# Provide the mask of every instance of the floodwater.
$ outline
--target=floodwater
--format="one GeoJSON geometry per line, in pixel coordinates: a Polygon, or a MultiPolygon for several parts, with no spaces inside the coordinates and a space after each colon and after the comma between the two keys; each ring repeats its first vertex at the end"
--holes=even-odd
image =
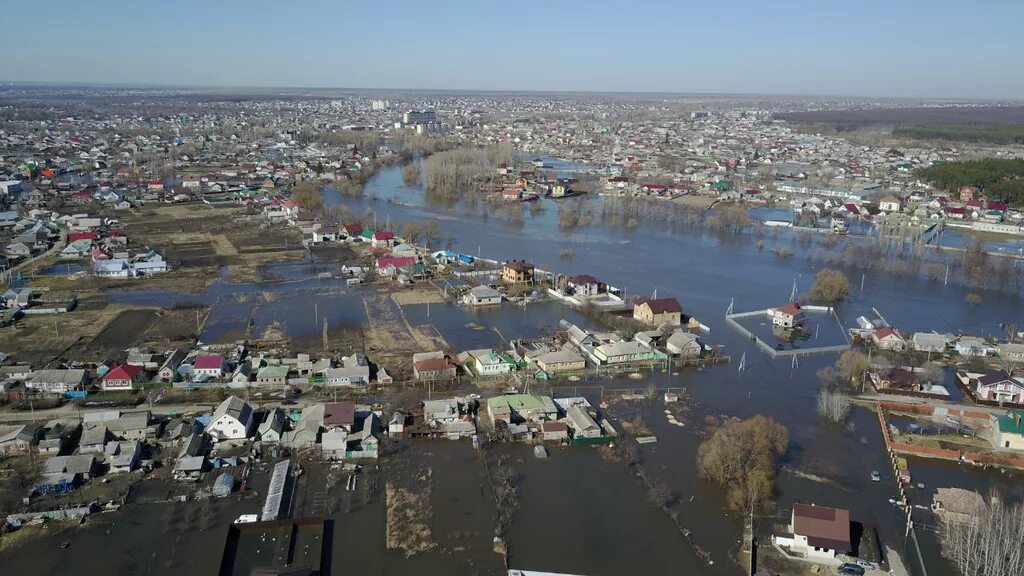
{"type": "MultiPolygon", "coordinates": [[[[814,246],[804,247],[787,230],[774,231],[765,238],[767,246],[786,246],[794,255],[786,259],[757,248],[751,235],[719,235],[647,224],[634,228],[595,225],[566,232],[558,230],[556,201],[543,200],[545,211],[525,214],[522,222],[506,223],[474,214],[463,205],[431,204],[418,188],[405,186],[398,167],[385,169],[366,184],[367,197],[331,197],[357,214],[374,213],[378,222],[437,219],[453,250],[500,260],[529,259],[541,268],[572,274],[591,274],[632,294],[674,295],[689,313],[712,329],[704,338],[714,344],[724,344],[734,363],[700,372],[687,370],[677,377],[663,372],[651,377],[658,386],[686,386],[705,414],[770,415],[790,428],[792,446],[778,484],[778,512],[783,515],[794,500],[849,507],[854,519],[877,526],[884,544],[903,549],[902,515],[888,500],[897,493],[884,456],[877,419],[872,413],[856,409],[848,429],[820,422],[814,410],[818,386],[815,371],[835,361],[835,356],[803,356],[795,369],[788,358],[773,360],[725,324],[724,312],[732,301],[736,311],[763,309],[787,302],[794,280],[800,293],[808,291],[819,268],[806,258],[814,246]],[[737,373],[737,359],[746,352],[746,371],[737,373]],[[871,470],[883,473],[883,482],[870,482],[871,470]],[[569,261],[559,256],[566,248],[575,254],[569,261]],[[828,481],[810,480],[797,469],[828,481]]],[[[873,308],[904,332],[930,330],[1002,335],[1001,324],[1024,313],[1019,295],[981,290],[984,304],[973,308],[965,305],[966,288],[880,272],[846,269],[855,291],[836,311],[844,326],[853,326],[857,315],[873,316],[873,308]]],[[[657,444],[643,447],[654,466],[678,494],[695,497],[679,509],[683,523],[693,527],[695,541],[723,562],[733,549],[741,527],[739,518],[723,516],[720,491],[698,479],[695,468],[697,437],[689,430],[667,425],[658,407],[649,407],[648,425],[664,425],[657,444]]],[[[966,485],[984,492],[1007,484],[1002,474],[911,458],[911,472],[926,488],[911,490],[911,502],[928,504],[936,487],[966,485]]],[[[933,533],[922,529],[919,534],[929,574],[951,574],[949,567],[937,556],[933,533]]],[[[647,526],[623,526],[614,518],[608,518],[608,529],[627,533],[647,530],[647,526]]],[[[948,380],[947,387],[955,398],[960,394],[948,380]]],[[[640,387],[646,384],[623,382],[622,387],[640,387]]],[[[502,315],[519,313],[506,305],[502,315]]],[[[567,383],[566,387],[581,388],[587,383],[567,383]]],[[[532,546],[546,545],[539,537],[532,546]]]]}
{"type": "MultiPolygon", "coordinates": [[[[419,188],[405,186],[400,166],[384,168],[366,184],[364,197],[345,197],[327,189],[324,204],[341,206],[380,223],[436,219],[447,244],[456,251],[500,260],[526,259],[547,270],[595,276],[630,293],[677,297],[685,311],[712,329],[704,338],[711,344],[724,345],[733,363],[677,373],[657,372],[646,381],[604,379],[556,384],[558,394],[583,392],[597,402],[603,389],[684,386],[699,405],[691,421],[699,423],[705,415],[769,415],[790,428],[791,445],[777,483],[777,507],[758,518],[759,532],[768,533],[783,520],[794,500],[850,508],[853,519],[878,527],[883,543],[904,549],[902,515],[889,501],[896,493],[875,414],[856,408],[847,427],[824,423],[816,416],[817,370],[834,362],[835,356],[803,356],[795,367],[787,357],[773,360],[723,322],[731,301],[736,311],[764,309],[786,303],[795,280],[799,292],[807,292],[818,269],[807,257],[815,247],[800,244],[788,230],[773,230],[764,235],[765,249],[757,249],[753,234],[719,235],[667,225],[643,225],[632,228],[597,225],[566,231],[559,230],[557,201],[541,200],[543,211],[525,210],[521,222],[482,216],[480,207],[430,202],[419,188]],[[786,247],[793,255],[784,259],[769,252],[775,246],[786,247]],[[882,472],[882,482],[870,482],[871,470],[882,472]],[[745,371],[737,372],[738,360],[746,354],[745,371]],[[571,260],[559,256],[564,249],[573,251],[571,260]]],[[[591,449],[555,450],[547,461],[534,461],[526,448],[520,457],[522,507],[509,536],[512,566],[536,570],[560,570],[597,576],[627,573],[740,573],[733,562],[742,524],[739,515],[726,511],[721,489],[699,479],[695,463],[699,438],[692,424],[681,428],[668,424],[658,402],[635,406],[659,440],[640,449],[645,468],[680,496],[675,506],[682,524],[692,530],[694,542],[710,553],[715,565],[702,566],[666,515],[647,506],[642,490],[623,466],[606,463],[591,449]]],[[[107,294],[110,301],[172,306],[198,302],[215,305],[203,337],[210,342],[242,334],[250,322],[254,333],[281,324],[286,335],[318,334],[325,314],[331,324],[365,320],[360,291],[335,280],[317,280],[315,269],[334,264],[308,261],[268,265],[266,274],[254,282],[238,283],[224,275],[200,296],[154,291],[126,291],[107,294]]],[[[836,311],[844,327],[876,309],[903,332],[929,330],[1002,335],[1002,324],[1024,313],[1019,295],[982,291],[983,305],[967,307],[964,287],[878,272],[846,269],[855,291],[836,311]]],[[[410,324],[432,324],[458,349],[483,347],[549,330],[562,318],[583,323],[585,319],[556,303],[473,311],[441,304],[403,307],[410,324]]],[[[424,574],[469,573],[458,555],[429,554],[413,564],[383,549],[384,504],[375,500],[335,520],[336,560],[351,557],[345,548],[356,545],[363,573],[392,574],[416,566],[424,574]]],[[[1005,490],[1012,498],[1021,498],[1020,478],[936,461],[911,459],[911,473],[926,488],[910,490],[911,502],[928,505],[935,487],[966,486],[980,491],[1005,490]]],[[[479,488],[479,470],[466,444],[443,457],[444,482],[451,487],[452,511],[469,509],[461,499],[479,488]]],[[[925,515],[919,535],[929,576],[953,574],[939,555],[925,515]]],[[[482,574],[492,552],[478,552],[493,525],[468,512],[461,512],[483,537],[471,536],[482,574]]],[[[600,198],[562,200],[600,206],[600,198]]],[[[445,450],[432,443],[419,457],[445,450]]],[[[458,523],[441,512],[437,521],[458,523]]],[[[136,522],[159,525],[149,516],[136,522]]]]}
{"type": "Polygon", "coordinates": [[[170,307],[204,305],[212,307],[201,338],[204,342],[218,342],[240,340],[248,334],[258,338],[274,329],[285,337],[304,336],[321,333],[325,319],[329,327],[363,324],[366,318],[361,289],[346,286],[344,280],[318,277],[318,273],[337,270],[341,263],[333,262],[329,264],[307,254],[299,261],[266,264],[259,278],[250,282],[235,282],[224,268],[216,281],[201,294],[183,294],[167,290],[130,290],[108,291],[105,296],[112,303],[170,307]]]}

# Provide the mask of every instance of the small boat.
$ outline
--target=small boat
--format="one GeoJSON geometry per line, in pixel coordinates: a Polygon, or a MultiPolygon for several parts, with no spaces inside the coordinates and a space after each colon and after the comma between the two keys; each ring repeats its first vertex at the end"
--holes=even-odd
{"type": "Polygon", "coordinates": [[[69,541],[65,541],[61,543],[61,548],[64,549],[68,548],[70,546],[70,542],[69,541]]]}
{"type": "Polygon", "coordinates": [[[547,458],[548,454],[545,448],[541,445],[537,445],[534,449],[534,453],[535,457],[540,458],[547,458]]]}
{"type": "Polygon", "coordinates": [[[877,482],[881,481],[880,480],[880,473],[877,471],[872,471],[870,476],[872,481],[877,482]]]}

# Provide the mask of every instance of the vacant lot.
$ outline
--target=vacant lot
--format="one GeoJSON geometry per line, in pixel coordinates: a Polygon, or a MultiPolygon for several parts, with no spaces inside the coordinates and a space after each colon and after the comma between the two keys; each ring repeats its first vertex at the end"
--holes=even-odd
{"type": "Polygon", "coordinates": [[[127,310],[120,313],[111,321],[85,346],[80,350],[85,356],[95,358],[113,356],[128,348],[139,344],[140,335],[144,334],[149,328],[157,314],[156,310],[144,310],[127,310]]]}
{"type": "Polygon", "coordinates": [[[147,245],[162,248],[169,262],[178,269],[203,268],[203,274],[210,275],[212,271],[204,269],[225,266],[235,267],[240,271],[247,270],[271,260],[284,260],[297,257],[304,253],[299,232],[295,228],[278,225],[271,226],[257,216],[246,214],[242,208],[215,208],[201,204],[159,206],[122,218],[133,245],[147,245]]]}

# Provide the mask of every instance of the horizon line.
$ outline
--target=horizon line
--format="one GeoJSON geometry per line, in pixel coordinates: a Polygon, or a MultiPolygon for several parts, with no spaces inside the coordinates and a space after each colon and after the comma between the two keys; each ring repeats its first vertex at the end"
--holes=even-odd
{"type": "Polygon", "coordinates": [[[599,90],[506,89],[442,88],[370,88],[315,86],[277,86],[178,84],[85,81],[81,82],[0,80],[0,90],[20,87],[25,88],[96,88],[130,90],[135,89],[230,92],[235,91],[309,91],[374,92],[401,92],[413,94],[434,93],[448,94],[459,93],[524,94],[632,95],[743,98],[811,98],[877,100],[918,100],[930,102],[1024,103],[1024,98],[972,97],[958,96],[898,96],[823,94],[736,92],[686,92],[653,90],[647,91],[599,90]]]}

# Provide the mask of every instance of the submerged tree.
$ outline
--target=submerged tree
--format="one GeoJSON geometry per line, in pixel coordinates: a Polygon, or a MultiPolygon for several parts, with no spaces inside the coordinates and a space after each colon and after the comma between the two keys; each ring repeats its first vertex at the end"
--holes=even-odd
{"type": "Polygon", "coordinates": [[[1024,507],[1020,504],[1008,505],[993,497],[991,505],[985,506],[983,502],[976,503],[966,515],[945,514],[941,520],[941,532],[942,554],[949,559],[963,576],[1024,576],[1024,549],[1021,545],[1024,540],[1024,507]]]}
{"type": "Polygon", "coordinates": [[[822,302],[831,303],[839,302],[847,297],[850,292],[850,284],[848,278],[840,271],[832,269],[823,269],[815,275],[815,281],[811,289],[810,295],[813,300],[822,302]]]}
{"type": "Polygon", "coordinates": [[[727,490],[729,504],[733,509],[744,510],[761,507],[770,497],[773,490],[778,458],[787,450],[789,442],[787,427],[769,417],[758,415],[746,420],[731,420],[716,429],[711,437],[701,443],[698,452],[698,467],[701,477],[717,483],[727,490]]]}
{"type": "Polygon", "coordinates": [[[844,421],[849,414],[851,403],[850,398],[840,391],[827,387],[823,387],[819,393],[817,404],[817,410],[820,416],[833,423],[839,423],[844,421]]]}

